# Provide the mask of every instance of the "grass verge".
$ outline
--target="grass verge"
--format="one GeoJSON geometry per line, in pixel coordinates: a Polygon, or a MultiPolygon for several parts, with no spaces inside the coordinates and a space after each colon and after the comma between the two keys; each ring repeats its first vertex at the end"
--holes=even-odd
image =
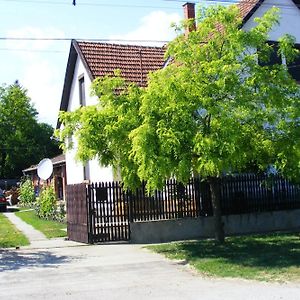
{"type": "Polygon", "coordinates": [[[21,246],[30,245],[29,241],[26,236],[21,233],[4,215],[0,213],[0,248],[16,247],[21,246]]]}
{"type": "Polygon", "coordinates": [[[203,275],[218,277],[228,277],[250,279],[268,281],[277,281],[281,282],[292,281],[300,281],[300,238],[299,233],[276,233],[265,235],[255,235],[239,237],[228,237],[224,245],[215,244],[214,240],[202,240],[179,242],[149,246],[145,247],[155,252],[160,253],[171,259],[175,259],[184,260],[192,266],[203,275]]]}
{"type": "Polygon", "coordinates": [[[47,238],[63,237],[67,236],[67,232],[64,229],[66,228],[66,224],[54,221],[41,219],[35,214],[34,210],[24,210],[22,211],[16,212],[16,215],[22,219],[25,222],[31,225],[36,229],[44,233],[47,238]]]}

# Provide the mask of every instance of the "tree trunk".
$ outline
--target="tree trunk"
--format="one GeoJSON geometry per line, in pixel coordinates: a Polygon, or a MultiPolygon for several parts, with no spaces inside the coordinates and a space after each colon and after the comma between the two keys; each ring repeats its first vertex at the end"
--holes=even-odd
{"type": "Polygon", "coordinates": [[[220,204],[221,192],[220,179],[216,177],[209,177],[208,180],[210,186],[211,198],[213,210],[214,225],[215,235],[215,240],[220,243],[224,243],[225,239],[224,232],[224,225],[222,221],[221,212],[221,202],[220,204]]]}

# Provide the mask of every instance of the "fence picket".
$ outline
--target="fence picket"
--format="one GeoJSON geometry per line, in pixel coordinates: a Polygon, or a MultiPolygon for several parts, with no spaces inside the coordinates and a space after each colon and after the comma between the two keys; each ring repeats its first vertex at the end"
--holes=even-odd
{"type": "MultiPolygon", "coordinates": [[[[129,240],[130,236],[129,222],[176,219],[188,217],[211,216],[212,210],[209,184],[198,177],[193,177],[185,187],[174,179],[167,180],[164,187],[161,191],[155,191],[153,195],[148,195],[145,183],[133,192],[124,190],[122,184],[117,182],[84,184],[68,185],[66,192],[67,199],[68,233],[69,238],[74,240],[93,243],[107,241],[129,240]]],[[[291,209],[300,209],[300,187],[278,176],[268,177],[265,175],[242,174],[233,176],[227,176],[221,179],[221,206],[223,215],[258,212],[274,210],[291,209]]]]}

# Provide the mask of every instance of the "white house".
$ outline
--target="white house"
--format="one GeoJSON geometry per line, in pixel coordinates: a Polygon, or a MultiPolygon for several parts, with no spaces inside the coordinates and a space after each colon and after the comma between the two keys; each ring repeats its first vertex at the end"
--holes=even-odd
{"type": "MultiPolygon", "coordinates": [[[[97,77],[112,74],[115,69],[120,69],[123,77],[128,81],[135,82],[141,86],[145,86],[147,81],[147,74],[152,71],[162,68],[164,64],[164,48],[100,43],[77,41],[73,40],[71,44],[65,77],[64,85],[60,108],[61,111],[73,111],[81,106],[95,104],[97,99],[90,96],[90,86],[92,81],[97,77]]],[[[287,33],[295,36],[297,45],[300,50],[300,0],[282,0],[278,1],[270,0],[241,0],[238,4],[243,21],[243,29],[247,30],[255,25],[254,18],[262,16],[266,11],[276,4],[280,9],[280,25],[274,28],[270,34],[269,42],[276,42],[280,36],[287,33]]],[[[74,150],[67,151],[66,156],[67,184],[81,183],[85,180],[89,180],[93,182],[104,181],[112,181],[114,176],[112,168],[106,168],[99,166],[98,161],[94,160],[90,161],[85,165],[75,161],[76,145],[76,141],[74,141],[74,150]]],[[[296,80],[300,82],[300,58],[291,66],[289,66],[291,73],[296,80]]],[[[190,3],[185,3],[184,8],[185,18],[195,18],[195,13],[194,4],[190,3]]],[[[58,121],[57,128],[61,125],[58,121]]]]}
{"type": "MultiPolygon", "coordinates": [[[[96,104],[98,98],[90,96],[90,87],[92,82],[96,77],[111,74],[117,69],[121,70],[121,75],[128,81],[137,83],[140,86],[145,86],[147,81],[147,74],[162,67],[164,63],[164,49],[160,47],[152,47],[98,43],[72,40],[71,44],[67,66],[60,108],[60,111],[73,111],[82,106],[91,105],[96,104]]],[[[76,146],[76,140],[73,140],[74,146],[73,150],[67,151],[65,155],[66,159],[67,184],[71,184],[80,183],[86,180],[93,182],[106,181],[114,181],[114,173],[111,167],[106,167],[100,166],[97,160],[91,160],[85,165],[75,160],[76,146]]],[[[58,120],[57,129],[62,125],[58,120]]]]}

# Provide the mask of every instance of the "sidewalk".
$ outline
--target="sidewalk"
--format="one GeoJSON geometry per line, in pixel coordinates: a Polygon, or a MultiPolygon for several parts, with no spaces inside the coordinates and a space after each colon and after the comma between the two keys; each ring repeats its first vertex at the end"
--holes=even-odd
{"type": "Polygon", "coordinates": [[[36,249],[43,248],[45,249],[50,248],[69,247],[73,246],[86,245],[81,243],[65,240],[65,238],[57,238],[49,239],[41,232],[35,229],[30,225],[25,222],[15,215],[15,213],[11,212],[5,212],[7,213],[3,213],[10,221],[12,223],[28,238],[30,242],[30,246],[24,246],[21,248],[28,249],[36,249]]]}

